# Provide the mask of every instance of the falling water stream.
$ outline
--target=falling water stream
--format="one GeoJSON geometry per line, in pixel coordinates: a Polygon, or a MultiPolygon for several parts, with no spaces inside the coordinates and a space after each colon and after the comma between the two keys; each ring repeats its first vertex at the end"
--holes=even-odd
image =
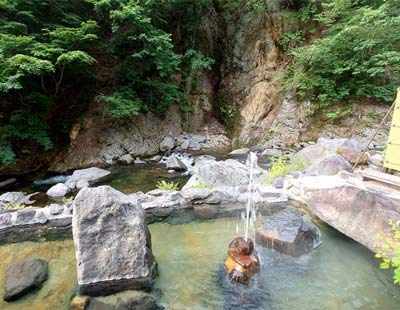
{"type": "Polygon", "coordinates": [[[244,222],[245,222],[244,227],[244,232],[245,240],[247,241],[249,233],[250,227],[255,234],[255,225],[257,218],[257,210],[255,202],[254,178],[254,175],[257,164],[257,156],[254,152],[250,152],[247,159],[246,164],[249,170],[249,180],[247,192],[248,192],[244,222]]]}

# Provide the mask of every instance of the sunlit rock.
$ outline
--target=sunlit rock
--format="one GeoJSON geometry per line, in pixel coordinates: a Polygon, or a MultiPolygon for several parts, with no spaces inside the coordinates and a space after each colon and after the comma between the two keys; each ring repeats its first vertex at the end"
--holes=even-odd
{"type": "Polygon", "coordinates": [[[244,237],[237,237],[229,244],[228,257],[225,263],[225,266],[228,273],[229,277],[232,282],[244,284],[250,284],[252,276],[258,271],[260,266],[259,259],[252,240],[247,238],[247,242],[244,237]]]}
{"type": "Polygon", "coordinates": [[[145,222],[144,211],[138,201],[108,186],[101,186],[96,188],[84,188],[80,191],[75,199],[73,209],[73,236],[76,249],[77,266],[79,290],[81,294],[94,296],[110,294],[124,290],[133,289],[142,289],[150,287],[153,273],[156,265],[152,254],[150,234],[145,222]]]}

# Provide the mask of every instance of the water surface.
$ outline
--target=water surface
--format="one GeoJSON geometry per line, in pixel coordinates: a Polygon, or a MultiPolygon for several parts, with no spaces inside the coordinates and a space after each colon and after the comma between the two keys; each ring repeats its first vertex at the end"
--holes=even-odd
{"type": "MultiPolygon", "coordinates": [[[[228,244],[236,235],[237,218],[221,218],[206,221],[197,220],[181,224],[157,223],[149,225],[152,236],[153,251],[158,263],[159,276],[155,282],[153,293],[167,309],[181,310],[188,309],[201,310],[224,309],[273,309],[280,310],[327,309],[331,310],[364,309],[399,309],[400,299],[400,287],[392,285],[392,274],[378,269],[378,262],[370,251],[355,242],[321,223],[323,244],[311,254],[296,259],[261,247],[257,247],[261,262],[261,272],[255,276],[252,286],[233,285],[228,280],[223,267],[228,244]]],[[[29,258],[41,258],[49,261],[49,278],[41,289],[24,297],[18,301],[7,303],[0,299],[0,309],[48,310],[59,309],[69,309],[69,301],[77,282],[75,253],[72,239],[47,242],[25,242],[0,246],[0,283],[4,283],[5,270],[12,263],[29,258]]],[[[4,289],[2,284],[0,288],[0,296],[4,289]]]]}

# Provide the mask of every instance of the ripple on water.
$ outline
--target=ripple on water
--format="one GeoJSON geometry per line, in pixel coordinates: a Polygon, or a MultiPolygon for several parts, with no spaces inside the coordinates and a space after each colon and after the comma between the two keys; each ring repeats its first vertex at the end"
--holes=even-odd
{"type": "Polygon", "coordinates": [[[159,264],[160,274],[155,286],[162,291],[162,302],[169,309],[267,309],[330,309],[397,309],[400,301],[400,289],[392,284],[391,274],[380,270],[371,252],[332,229],[323,226],[322,232],[323,244],[310,255],[294,258],[261,247],[257,247],[261,261],[261,271],[254,279],[253,285],[249,287],[230,283],[225,273],[223,264],[226,257],[227,246],[235,236],[235,227],[229,219],[220,219],[204,222],[196,222],[180,225],[172,225],[161,223],[149,225],[152,235],[154,252],[159,264]]]}
{"type": "MultiPolygon", "coordinates": [[[[224,263],[229,242],[236,236],[236,219],[217,219],[202,222],[198,221],[176,225],[158,223],[150,225],[154,254],[158,262],[159,276],[155,283],[154,293],[161,296],[161,301],[167,309],[180,310],[188,309],[199,310],[211,309],[232,310],[259,310],[296,310],[313,309],[317,310],[378,309],[390,310],[399,309],[400,299],[400,288],[392,285],[392,274],[378,269],[378,262],[370,251],[326,226],[322,227],[322,235],[323,245],[311,254],[298,258],[282,255],[268,249],[257,247],[261,262],[261,271],[256,275],[252,286],[234,285],[228,280],[224,270],[224,263]]],[[[24,259],[43,258],[49,262],[49,278],[41,289],[14,302],[7,303],[0,299],[0,309],[39,310],[69,309],[69,299],[76,285],[76,265],[73,240],[44,242],[25,242],[0,246],[0,296],[2,296],[5,271],[10,264],[24,259]]]]}

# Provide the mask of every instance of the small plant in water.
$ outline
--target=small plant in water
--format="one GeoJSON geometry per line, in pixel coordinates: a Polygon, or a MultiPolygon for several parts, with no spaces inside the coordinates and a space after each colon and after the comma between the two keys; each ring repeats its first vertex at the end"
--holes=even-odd
{"type": "Polygon", "coordinates": [[[269,170],[268,169],[269,174],[268,178],[263,182],[266,184],[270,184],[276,177],[281,176],[285,176],[291,172],[294,171],[302,171],[305,169],[305,165],[303,162],[296,158],[292,158],[289,162],[286,162],[284,157],[280,154],[278,161],[274,162],[271,166],[269,170]]]}
{"type": "Polygon", "coordinates": [[[198,181],[196,184],[192,185],[192,188],[207,189],[212,189],[213,187],[213,185],[207,182],[203,181],[198,181]]]}
{"type": "Polygon", "coordinates": [[[382,261],[380,265],[380,269],[385,269],[394,268],[394,274],[393,278],[395,284],[400,284],[400,225],[400,221],[396,223],[391,220],[390,219],[389,223],[391,227],[390,231],[386,234],[381,233],[379,236],[383,243],[375,246],[377,253],[374,257],[381,259],[382,261]]]}
{"type": "Polygon", "coordinates": [[[6,210],[10,210],[23,209],[26,207],[24,204],[17,204],[7,203],[9,204],[5,204],[4,207],[6,210]]]}
{"type": "Polygon", "coordinates": [[[159,181],[158,181],[156,185],[157,188],[163,190],[178,190],[179,188],[179,183],[175,182],[170,182],[163,180],[159,181]]]}

